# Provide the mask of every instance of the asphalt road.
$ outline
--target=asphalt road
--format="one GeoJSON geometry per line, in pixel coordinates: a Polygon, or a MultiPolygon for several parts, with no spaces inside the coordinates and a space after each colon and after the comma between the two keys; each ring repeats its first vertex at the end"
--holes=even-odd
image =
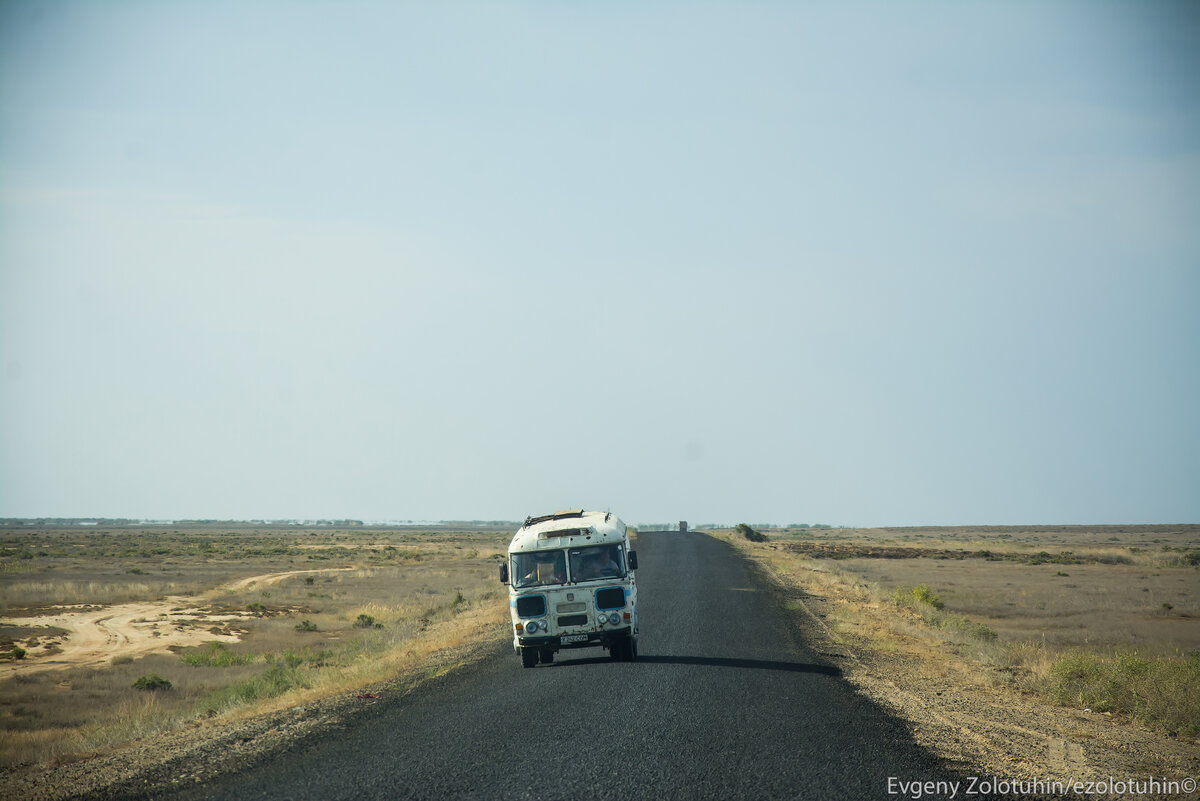
{"type": "Polygon", "coordinates": [[[655,799],[889,799],[888,778],[937,780],[954,776],[914,742],[904,724],[853,692],[834,667],[795,639],[771,595],[755,586],[748,567],[727,544],[696,533],[646,532],[637,539],[641,635],[638,662],[613,663],[600,648],[560,652],[554,664],[524,670],[512,651],[442,678],[407,696],[380,702],[351,726],[308,740],[265,764],[180,793],[177,799],[655,799]]]}

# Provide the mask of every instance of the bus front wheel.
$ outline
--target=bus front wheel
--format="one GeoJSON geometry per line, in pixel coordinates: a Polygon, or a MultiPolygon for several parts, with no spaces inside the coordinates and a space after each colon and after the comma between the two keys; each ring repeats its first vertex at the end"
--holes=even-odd
{"type": "Polygon", "coordinates": [[[524,668],[532,668],[538,664],[539,654],[538,649],[529,647],[521,647],[521,653],[522,663],[524,668]]]}

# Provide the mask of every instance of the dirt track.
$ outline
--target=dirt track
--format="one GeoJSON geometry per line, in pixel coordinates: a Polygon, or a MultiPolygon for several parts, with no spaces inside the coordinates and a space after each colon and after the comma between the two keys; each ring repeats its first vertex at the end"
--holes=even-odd
{"type": "Polygon", "coordinates": [[[217,591],[235,591],[244,589],[255,583],[265,585],[274,584],[288,577],[305,574],[316,574],[340,572],[357,569],[352,567],[338,568],[294,570],[248,577],[219,587],[217,591]]]}

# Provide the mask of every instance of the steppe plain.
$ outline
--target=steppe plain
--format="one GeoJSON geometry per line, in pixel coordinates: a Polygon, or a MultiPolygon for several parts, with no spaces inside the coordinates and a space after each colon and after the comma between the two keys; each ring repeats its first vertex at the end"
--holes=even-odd
{"type": "Polygon", "coordinates": [[[4,526],[0,536],[0,769],[77,760],[107,752],[127,741],[217,718],[246,717],[301,698],[343,693],[415,667],[434,672],[447,666],[439,654],[480,636],[494,636],[506,610],[495,569],[511,535],[511,528],[438,526],[395,528],[196,523],[180,525],[4,526]]]}
{"type": "MultiPolygon", "coordinates": [[[[38,788],[37,796],[61,798],[119,775],[126,780],[169,753],[187,754],[206,738],[228,750],[252,751],[324,723],[313,711],[328,703],[351,715],[385,684],[401,690],[507,646],[507,605],[496,572],[514,525],[455,525],[390,527],[263,525],[212,522],[168,525],[42,525],[10,522],[0,528],[0,788],[38,788]]],[[[760,543],[727,529],[712,531],[751,558],[806,637],[838,663],[848,680],[910,721],[917,739],[951,762],[1004,776],[1198,775],[1200,766],[1200,525],[1098,527],[1067,526],[847,529],[807,526],[768,530],[760,543]]]]}

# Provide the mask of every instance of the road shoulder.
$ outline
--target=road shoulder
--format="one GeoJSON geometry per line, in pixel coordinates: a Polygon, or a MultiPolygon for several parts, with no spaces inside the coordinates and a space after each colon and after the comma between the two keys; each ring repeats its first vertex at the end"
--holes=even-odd
{"type": "Polygon", "coordinates": [[[7,797],[41,801],[72,799],[153,798],[190,785],[206,783],[222,775],[246,769],[332,731],[353,725],[356,719],[385,705],[402,702],[405,695],[434,686],[440,678],[475,667],[506,652],[510,647],[507,638],[487,637],[433,653],[427,662],[384,681],[247,718],[194,721],[180,729],[141,739],[116,750],[65,764],[31,767],[0,776],[0,785],[7,797]]]}
{"type": "Polygon", "coordinates": [[[1200,770],[1200,756],[1190,743],[1169,739],[1134,722],[1116,719],[1112,716],[1050,705],[1015,688],[1009,678],[967,661],[945,649],[932,651],[915,630],[912,638],[890,636],[885,644],[844,624],[830,625],[833,620],[845,621],[844,609],[850,604],[864,627],[886,612],[827,583],[818,583],[801,573],[779,570],[768,557],[770,545],[743,544],[732,538],[716,537],[733,545],[753,566],[753,576],[775,595],[778,604],[790,612],[789,619],[797,637],[841,669],[843,675],[858,691],[907,721],[916,740],[957,770],[972,775],[1022,779],[1091,780],[1195,777],[1200,770]]]}

